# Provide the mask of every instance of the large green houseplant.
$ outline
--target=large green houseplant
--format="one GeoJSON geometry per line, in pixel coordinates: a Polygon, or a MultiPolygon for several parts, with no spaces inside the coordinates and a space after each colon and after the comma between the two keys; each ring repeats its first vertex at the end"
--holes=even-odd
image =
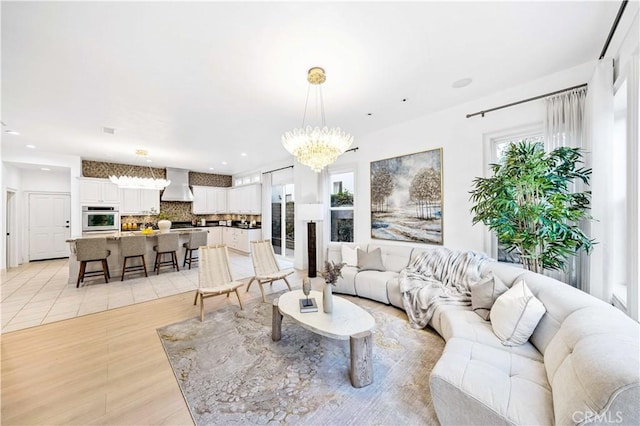
{"type": "Polygon", "coordinates": [[[500,242],[506,245],[508,251],[519,250],[524,268],[541,273],[543,269],[562,270],[568,258],[584,248],[588,253],[595,241],[588,238],[578,226],[580,219],[592,219],[588,212],[590,196],[590,191],[573,191],[574,183],[578,180],[588,187],[591,170],[580,167],[582,156],[581,151],[575,148],[561,147],[546,153],[542,143],[525,140],[509,145],[504,154],[503,162],[490,165],[494,176],[487,178],[477,178],[473,181],[474,187],[471,193],[473,224],[482,222],[495,232],[500,242]]]}

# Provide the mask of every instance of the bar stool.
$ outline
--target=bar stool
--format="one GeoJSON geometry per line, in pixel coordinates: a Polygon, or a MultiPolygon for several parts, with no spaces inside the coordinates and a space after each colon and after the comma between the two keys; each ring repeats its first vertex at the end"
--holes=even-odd
{"type": "Polygon", "coordinates": [[[184,243],[183,246],[186,249],[183,264],[183,268],[188,262],[189,266],[189,269],[191,269],[192,263],[198,261],[198,257],[193,258],[193,252],[196,251],[197,253],[199,246],[207,246],[207,237],[208,231],[199,231],[190,233],[189,237],[189,241],[184,243]]]}
{"type": "Polygon", "coordinates": [[[145,258],[144,256],[146,252],[146,241],[147,237],[142,235],[143,236],[127,236],[121,237],[120,241],[121,253],[124,258],[121,281],[123,281],[126,272],[144,271],[145,277],[148,277],[145,258]],[[134,265],[127,267],[127,260],[133,258],[137,258],[141,258],[142,265],[134,265]]]}
{"type": "Polygon", "coordinates": [[[109,282],[110,274],[107,261],[107,258],[110,254],[110,250],[107,249],[107,238],[80,238],[75,241],[76,253],[77,260],[81,262],[80,264],[76,287],[77,289],[82,281],[83,283],[85,277],[99,275],[103,275],[107,284],[109,282]],[[101,262],[101,270],[91,271],[87,272],[86,267],[89,262],[101,262]]]}
{"type": "Polygon", "coordinates": [[[156,254],[154,270],[158,275],[160,271],[160,267],[170,265],[179,271],[179,266],[176,253],[179,248],[179,235],[176,233],[157,234],[158,244],[154,248],[156,254]],[[171,261],[162,261],[162,256],[166,254],[171,254],[171,261]]]}

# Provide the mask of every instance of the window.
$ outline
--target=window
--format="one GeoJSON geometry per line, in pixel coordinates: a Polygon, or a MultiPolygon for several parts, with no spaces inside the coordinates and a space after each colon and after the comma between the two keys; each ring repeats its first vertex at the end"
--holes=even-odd
{"type": "Polygon", "coordinates": [[[331,190],[330,199],[330,222],[331,226],[330,235],[330,240],[334,242],[354,242],[354,189],[355,185],[354,172],[330,173],[330,186],[331,190]]]}
{"type": "MultiPolygon", "coordinates": [[[[544,138],[542,135],[542,129],[540,125],[533,126],[510,132],[506,134],[495,135],[489,138],[490,151],[489,155],[490,163],[502,163],[504,160],[504,153],[510,144],[516,143],[522,140],[528,140],[534,142],[544,142],[544,138]]],[[[500,242],[494,233],[491,234],[491,256],[502,262],[517,264],[521,264],[520,255],[519,251],[515,250],[511,251],[507,250],[505,245],[500,242]]],[[[488,168],[485,176],[490,176],[491,172],[488,168]]]]}
{"type": "Polygon", "coordinates": [[[625,311],[627,306],[627,264],[628,260],[627,251],[627,235],[629,231],[627,217],[627,100],[627,82],[625,79],[614,94],[614,122],[613,139],[610,147],[612,156],[611,161],[616,166],[611,168],[611,174],[610,199],[613,204],[610,211],[611,217],[611,241],[609,261],[611,274],[612,290],[614,298],[614,304],[619,304],[625,311]]]}

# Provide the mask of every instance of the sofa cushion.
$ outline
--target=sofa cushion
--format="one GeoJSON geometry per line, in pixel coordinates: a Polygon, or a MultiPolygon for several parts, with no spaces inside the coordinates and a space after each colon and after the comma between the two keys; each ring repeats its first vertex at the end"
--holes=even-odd
{"type": "Polygon", "coordinates": [[[524,279],[532,293],[544,304],[546,311],[530,339],[530,340],[542,354],[545,354],[546,347],[555,335],[565,319],[576,310],[591,306],[608,306],[606,303],[582,291],[544,275],[533,273],[503,262],[487,262],[481,271],[485,274],[491,271],[501,279],[509,287],[520,278],[524,279]]]}
{"type": "Polygon", "coordinates": [[[381,251],[379,248],[369,252],[364,251],[357,248],[358,265],[357,265],[360,271],[386,271],[383,262],[382,263],[381,251]]]}
{"type": "Polygon", "coordinates": [[[358,259],[357,252],[360,248],[359,246],[351,247],[342,244],[341,249],[341,253],[342,261],[347,266],[358,267],[358,259]]]}
{"type": "Polygon", "coordinates": [[[516,346],[504,346],[500,340],[495,334],[490,323],[484,320],[470,310],[448,310],[441,313],[441,336],[447,341],[453,338],[460,338],[498,348],[514,354],[542,362],[543,358],[542,354],[529,342],[516,346]]]}
{"type": "Polygon", "coordinates": [[[389,271],[399,272],[408,266],[410,261],[413,248],[405,246],[377,245],[372,244],[368,246],[368,251],[370,252],[378,248],[381,250],[382,261],[384,266],[384,270],[389,271]]]}
{"type": "Polygon", "coordinates": [[[495,302],[490,312],[491,325],[495,333],[505,346],[509,346],[522,345],[528,341],[546,310],[543,304],[531,293],[524,280],[518,280],[510,289],[499,297],[495,302]]]}
{"type": "Polygon", "coordinates": [[[389,280],[387,283],[387,296],[390,304],[396,307],[404,310],[404,306],[400,289],[400,278],[399,276],[389,280]]]}
{"type": "Polygon", "coordinates": [[[505,350],[460,338],[452,338],[447,342],[442,356],[436,364],[430,376],[430,387],[439,421],[444,424],[483,424],[478,413],[482,413],[486,424],[521,424],[525,425],[542,424],[549,425],[554,424],[554,417],[551,391],[543,363],[505,350]]]}
{"type": "Polygon", "coordinates": [[[491,273],[490,274],[474,285],[470,286],[472,306],[472,310],[484,320],[489,320],[489,316],[491,308],[499,296],[508,290],[508,287],[504,284],[500,278],[491,273]]]}
{"type": "Polygon", "coordinates": [[[339,293],[354,295],[356,295],[355,282],[355,278],[359,271],[357,267],[344,266],[341,271],[341,277],[339,277],[333,290],[334,292],[339,293]]]}
{"type": "Polygon", "coordinates": [[[399,274],[395,272],[389,271],[382,272],[376,271],[360,271],[355,278],[355,284],[356,294],[360,297],[364,297],[378,301],[389,305],[389,301],[387,293],[387,283],[390,281],[398,278],[399,274]]]}
{"type": "Polygon", "coordinates": [[[640,331],[637,323],[613,306],[606,305],[601,307],[586,307],[575,312],[566,318],[548,346],[544,357],[547,374],[553,390],[553,402],[556,424],[565,424],[590,421],[617,424],[640,424],[640,370],[640,331]]]}

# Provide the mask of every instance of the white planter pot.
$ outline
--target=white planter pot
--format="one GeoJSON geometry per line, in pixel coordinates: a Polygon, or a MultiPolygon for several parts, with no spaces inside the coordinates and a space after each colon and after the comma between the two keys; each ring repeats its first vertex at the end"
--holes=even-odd
{"type": "Polygon", "coordinates": [[[159,220],[157,223],[159,230],[160,233],[166,233],[170,232],[170,230],[172,222],[168,220],[159,220]]]}

